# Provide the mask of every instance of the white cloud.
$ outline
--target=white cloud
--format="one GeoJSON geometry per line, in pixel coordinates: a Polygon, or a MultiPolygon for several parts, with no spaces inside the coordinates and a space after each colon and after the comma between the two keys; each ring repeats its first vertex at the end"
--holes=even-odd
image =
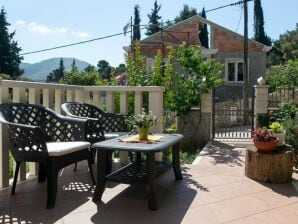
{"type": "Polygon", "coordinates": [[[38,23],[34,21],[32,22],[27,22],[22,20],[15,22],[15,27],[25,29],[32,33],[44,35],[43,34],[62,35],[68,35],[81,38],[89,37],[90,35],[86,32],[71,30],[67,28],[61,27],[63,28],[51,28],[45,25],[41,24],[38,23]]]}

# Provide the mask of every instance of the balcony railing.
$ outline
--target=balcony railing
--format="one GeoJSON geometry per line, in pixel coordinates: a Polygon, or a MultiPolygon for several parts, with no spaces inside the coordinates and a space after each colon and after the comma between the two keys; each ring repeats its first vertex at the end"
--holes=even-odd
{"type": "MultiPolygon", "coordinates": [[[[119,108],[121,114],[128,114],[128,93],[134,94],[134,114],[140,113],[143,106],[143,93],[148,92],[149,100],[148,102],[149,108],[159,119],[158,124],[153,127],[153,132],[160,132],[163,128],[163,123],[162,119],[163,113],[163,87],[155,86],[142,87],[122,86],[80,86],[31,82],[4,80],[0,80],[0,103],[11,102],[18,102],[36,104],[51,108],[57,112],[61,113],[60,105],[65,102],[70,101],[84,102],[100,106],[105,105],[105,110],[108,112],[114,112],[115,106],[115,102],[114,97],[116,92],[120,94],[120,104],[119,108]]],[[[9,157],[8,134],[4,127],[0,126],[0,188],[7,187],[9,184],[9,157]]],[[[29,175],[37,175],[37,165],[34,163],[29,163],[29,175]]],[[[24,163],[20,170],[19,180],[26,180],[26,168],[24,163]]],[[[120,156],[120,160],[126,160],[127,156],[124,152],[120,156]]]]}

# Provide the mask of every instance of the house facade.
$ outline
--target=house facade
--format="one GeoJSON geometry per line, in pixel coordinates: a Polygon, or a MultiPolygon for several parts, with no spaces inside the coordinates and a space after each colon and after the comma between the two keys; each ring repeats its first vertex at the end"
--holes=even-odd
{"type": "MultiPolygon", "coordinates": [[[[202,54],[203,58],[213,58],[224,65],[222,75],[226,82],[234,82],[239,84],[243,82],[244,56],[243,50],[244,40],[243,36],[197,15],[171,26],[140,41],[142,54],[146,56],[146,63],[148,67],[152,66],[154,57],[156,54],[157,50],[161,50],[163,58],[167,58],[167,46],[178,46],[184,42],[189,45],[201,45],[199,37],[200,27],[204,24],[208,25],[209,37],[209,49],[202,47],[202,54]]],[[[265,77],[266,65],[266,54],[271,48],[249,38],[248,43],[248,63],[249,85],[252,86],[257,83],[257,78],[261,76],[265,77]]]]}

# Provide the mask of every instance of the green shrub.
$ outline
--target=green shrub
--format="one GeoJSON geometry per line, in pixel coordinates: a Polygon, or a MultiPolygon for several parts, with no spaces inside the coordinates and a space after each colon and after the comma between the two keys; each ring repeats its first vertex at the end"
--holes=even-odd
{"type": "Polygon", "coordinates": [[[295,104],[289,103],[280,103],[278,106],[277,110],[273,111],[272,115],[270,117],[270,121],[273,122],[277,121],[281,123],[288,119],[294,119],[295,115],[295,114],[298,110],[297,106],[295,104]]]}
{"type": "Polygon", "coordinates": [[[295,119],[287,119],[284,123],[285,128],[286,132],[285,141],[286,143],[292,145],[294,149],[294,150],[298,151],[298,139],[297,135],[298,125],[298,117],[295,119]]]}

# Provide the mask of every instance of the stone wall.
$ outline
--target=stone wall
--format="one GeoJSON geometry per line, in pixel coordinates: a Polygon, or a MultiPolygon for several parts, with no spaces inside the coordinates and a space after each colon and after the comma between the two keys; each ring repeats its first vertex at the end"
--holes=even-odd
{"type": "Polygon", "coordinates": [[[198,149],[203,147],[211,138],[211,131],[210,127],[211,123],[211,113],[205,113],[203,112],[201,113],[200,109],[194,109],[189,112],[189,114],[177,117],[177,132],[183,134],[184,138],[180,146],[184,149],[198,149]]]}

